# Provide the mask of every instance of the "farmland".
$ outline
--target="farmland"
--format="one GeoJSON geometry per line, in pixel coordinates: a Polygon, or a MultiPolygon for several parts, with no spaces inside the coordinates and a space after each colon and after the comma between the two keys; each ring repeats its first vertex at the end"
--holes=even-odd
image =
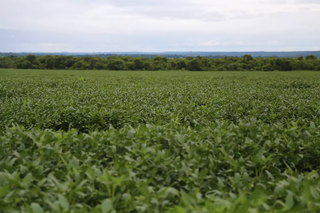
{"type": "Polygon", "coordinates": [[[1,69],[0,77],[0,212],[169,212],[173,213],[206,212],[320,212],[320,74],[316,72],[297,71],[293,72],[244,72],[126,71],[92,71],[23,70],[1,69]]]}

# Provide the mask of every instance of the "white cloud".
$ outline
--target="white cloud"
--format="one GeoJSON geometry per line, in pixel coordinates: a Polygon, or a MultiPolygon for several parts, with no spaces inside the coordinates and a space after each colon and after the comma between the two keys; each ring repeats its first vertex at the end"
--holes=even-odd
{"type": "Polygon", "coordinates": [[[221,43],[215,40],[209,40],[211,41],[202,42],[198,45],[201,46],[210,47],[215,46],[219,46],[221,43]]]}
{"type": "Polygon", "coordinates": [[[0,4],[0,33],[17,36],[9,41],[5,39],[0,39],[0,51],[29,51],[28,47],[34,51],[59,51],[59,47],[65,51],[114,51],[138,51],[147,50],[154,51],[177,50],[185,50],[191,47],[209,51],[218,50],[252,50],[313,49],[320,39],[320,32],[318,25],[320,18],[320,1],[306,0],[226,0],[222,1],[204,0],[107,0],[1,0],[0,4]],[[268,42],[277,40],[278,44],[268,42]],[[42,44],[53,44],[48,46],[42,44]],[[221,49],[212,49],[216,47],[221,49]]]}

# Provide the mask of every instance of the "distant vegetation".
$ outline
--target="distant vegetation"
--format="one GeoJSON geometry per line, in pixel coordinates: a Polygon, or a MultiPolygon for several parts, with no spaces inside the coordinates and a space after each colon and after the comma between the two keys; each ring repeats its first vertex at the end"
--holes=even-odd
{"type": "Polygon", "coordinates": [[[55,55],[71,56],[82,57],[97,57],[106,58],[112,56],[123,56],[140,57],[153,58],[159,56],[170,58],[179,58],[196,57],[198,56],[210,58],[238,57],[242,57],[247,54],[248,54],[255,58],[263,57],[267,57],[284,58],[282,57],[290,58],[305,57],[309,55],[313,55],[320,58],[320,51],[303,51],[281,52],[265,52],[259,51],[261,52],[98,52],[94,53],[90,52],[14,52],[16,53],[10,52],[0,52],[0,57],[11,56],[26,56],[31,54],[36,56],[55,55]]]}
{"type": "Polygon", "coordinates": [[[34,56],[36,55],[18,56],[8,56],[0,58],[0,68],[29,69],[47,69],[70,70],[148,70],[152,71],[161,70],[179,70],[202,71],[240,71],[244,70],[253,71],[273,71],[277,70],[281,71],[304,70],[320,71],[320,61],[315,55],[309,55],[305,57],[301,56],[297,58],[255,58],[248,54],[241,57],[207,58],[202,56],[182,58],[168,58],[160,56],[157,56],[153,58],[125,56],[110,56],[106,58],[86,56],[87,57],[79,57],[58,55],[34,56]]]}

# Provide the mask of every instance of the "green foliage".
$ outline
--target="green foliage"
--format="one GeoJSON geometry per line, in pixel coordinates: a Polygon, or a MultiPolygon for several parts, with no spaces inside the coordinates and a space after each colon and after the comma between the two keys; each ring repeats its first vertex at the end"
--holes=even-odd
{"type": "Polygon", "coordinates": [[[183,58],[167,58],[159,56],[152,58],[121,56],[110,56],[107,58],[92,57],[54,56],[36,56],[32,55],[17,57],[8,56],[8,57],[0,57],[0,68],[36,69],[81,70],[103,70],[101,69],[110,70],[182,70],[199,71],[203,70],[208,71],[214,70],[225,71],[240,71],[244,70],[253,71],[273,71],[278,70],[282,71],[303,70],[317,70],[320,65],[320,59],[312,55],[308,55],[305,60],[301,57],[297,58],[253,58],[251,55],[247,54],[242,57],[228,57],[216,59],[197,56],[196,58],[191,57],[183,58]]]}
{"type": "Polygon", "coordinates": [[[212,212],[247,212],[251,209],[260,212],[303,212],[316,212],[320,210],[319,202],[320,184],[318,158],[320,150],[313,147],[320,147],[320,127],[313,124],[307,127],[273,125],[269,126],[253,120],[235,125],[225,122],[216,122],[210,126],[194,129],[186,128],[174,123],[165,125],[140,125],[136,129],[128,126],[118,130],[112,128],[106,132],[79,133],[74,130],[67,132],[59,132],[35,130],[27,131],[19,127],[8,129],[1,135],[0,194],[0,210],[7,213],[11,209],[27,212],[29,208],[36,212],[50,211],[55,212],[165,212],[173,211],[212,212]]]}
{"type": "Polygon", "coordinates": [[[107,67],[110,70],[124,70],[125,68],[125,64],[123,60],[119,59],[113,59],[109,61],[107,67]]]}
{"type": "Polygon", "coordinates": [[[253,57],[251,55],[247,54],[243,56],[243,58],[245,62],[252,61],[253,59],[253,57]]]}
{"type": "MultiPolygon", "coordinates": [[[[125,212],[185,213],[226,212],[320,212],[320,178],[319,174],[320,136],[320,76],[315,72],[136,72],[17,70],[0,70],[0,212],[102,212],[106,213],[125,212]]],[[[96,66],[89,60],[83,60],[90,66],[96,66]]]]}
{"type": "Polygon", "coordinates": [[[201,66],[202,66],[201,60],[199,59],[191,59],[193,60],[188,61],[187,68],[188,70],[195,71],[200,71],[202,70],[201,66]]]}
{"type": "Polygon", "coordinates": [[[233,122],[254,118],[269,124],[276,122],[284,124],[288,121],[293,120],[304,126],[312,121],[318,125],[320,92],[319,84],[320,80],[318,73],[306,72],[291,72],[290,74],[277,72],[267,73],[230,72],[226,73],[198,72],[142,72],[68,71],[36,71],[0,70],[0,128],[2,129],[15,123],[28,128],[39,127],[43,129],[66,130],[73,127],[83,132],[87,132],[91,130],[107,130],[111,125],[116,128],[120,128],[127,124],[134,126],[141,124],[160,122],[164,124],[174,120],[186,126],[207,125],[216,120],[227,120],[233,122]]]}
{"type": "Polygon", "coordinates": [[[307,57],[306,55],[306,60],[313,60],[317,59],[317,57],[313,55],[308,55],[307,57]]]}

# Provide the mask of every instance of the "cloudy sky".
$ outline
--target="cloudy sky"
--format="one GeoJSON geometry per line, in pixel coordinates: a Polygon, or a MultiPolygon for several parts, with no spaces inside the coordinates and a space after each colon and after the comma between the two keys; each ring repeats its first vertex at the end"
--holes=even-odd
{"type": "Polygon", "coordinates": [[[35,52],[98,52],[121,51],[235,51],[286,51],[309,50],[320,50],[320,0],[0,0],[0,53],[9,51],[18,52],[22,51],[35,52]]]}

